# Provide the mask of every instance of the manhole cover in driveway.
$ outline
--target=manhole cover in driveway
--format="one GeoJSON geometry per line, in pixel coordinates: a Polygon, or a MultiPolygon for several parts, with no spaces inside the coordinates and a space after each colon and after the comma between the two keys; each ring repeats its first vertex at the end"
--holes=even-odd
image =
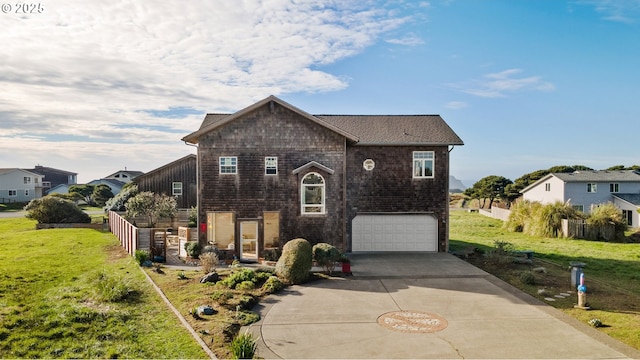
{"type": "Polygon", "coordinates": [[[445,319],[438,315],[430,313],[415,311],[394,311],[380,315],[377,320],[378,324],[386,328],[397,331],[411,333],[428,333],[440,331],[444,329],[448,326],[448,322],[445,319]]]}

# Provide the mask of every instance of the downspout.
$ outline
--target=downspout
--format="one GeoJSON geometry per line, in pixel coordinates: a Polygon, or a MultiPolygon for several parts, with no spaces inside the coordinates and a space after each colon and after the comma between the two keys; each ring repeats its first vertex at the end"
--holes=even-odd
{"type": "Polygon", "coordinates": [[[450,198],[449,191],[450,182],[449,184],[450,176],[450,154],[456,146],[451,144],[448,149],[447,170],[446,178],[447,200],[445,208],[445,217],[441,220],[444,222],[445,230],[445,237],[446,245],[445,252],[449,252],[450,239],[449,238],[449,223],[450,215],[449,202],[450,198]]]}

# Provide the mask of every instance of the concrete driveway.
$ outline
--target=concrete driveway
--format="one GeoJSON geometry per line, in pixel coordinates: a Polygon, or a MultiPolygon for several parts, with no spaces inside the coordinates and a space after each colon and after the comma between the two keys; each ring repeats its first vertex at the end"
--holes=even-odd
{"type": "Polygon", "coordinates": [[[261,320],[247,329],[260,338],[258,356],[268,359],[319,359],[372,358],[505,359],[615,359],[640,358],[639,352],[540,302],[492,276],[449,254],[422,253],[418,254],[359,254],[352,257],[353,277],[318,281],[299,286],[291,286],[282,293],[268,297],[257,309],[261,314],[261,320]]]}

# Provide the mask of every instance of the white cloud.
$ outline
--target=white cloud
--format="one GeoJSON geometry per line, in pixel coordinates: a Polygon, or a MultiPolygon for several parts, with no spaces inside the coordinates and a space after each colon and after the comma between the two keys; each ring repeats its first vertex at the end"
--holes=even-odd
{"type": "Polygon", "coordinates": [[[452,101],[445,104],[445,106],[446,108],[455,110],[460,109],[467,108],[468,106],[469,105],[465,102],[459,101],[452,101]]]}
{"type": "MultiPolygon", "coordinates": [[[[41,14],[0,14],[0,42],[5,50],[0,53],[0,85],[3,95],[0,101],[0,120],[5,138],[1,149],[3,154],[36,152],[25,156],[0,156],[0,167],[32,167],[28,161],[42,163],[50,157],[71,159],[70,151],[84,154],[74,160],[88,158],[91,151],[104,151],[105,160],[109,149],[126,149],[129,157],[143,145],[165,144],[155,149],[165,154],[166,162],[178,158],[165,150],[177,144],[182,149],[181,137],[197,129],[206,111],[234,111],[270,94],[334,91],[349,86],[345,77],[324,71],[320,67],[357,54],[380,39],[382,35],[408,21],[373,1],[348,2],[329,0],[299,1],[292,0],[194,1],[109,1],[51,0],[46,3],[41,14]],[[145,110],[167,110],[171,108],[188,108],[200,113],[177,119],[156,116],[145,110]]],[[[105,175],[114,171],[112,164],[103,164],[100,170],[93,162],[93,172],[105,175]]],[[[78,171],[87,169],[74,163],[65,170],[78,171]]],[[[403,40],[408,44],[415,43],[417,38],[410,35],[403,40]]]]}
{"type": "Polygon", "coordinates": [[[582,0],[577,3],[593,6],[596,11],[601,14],[603,19],[605,20],[624,23],[636,23],[640,14],[640,0],[582,0]]]}
{"type": "Polygon", "coordinates": [[[453,84],[452,87],[457,88],[461,91],[475,96],[491,98],[508,96],[508,94],[520,91],[551,91],[555,90],[555,86],[549,82],[543,81],[540,76],[516,77],[523,71],[520,69],[510,69],[500,72],[483,75],[483,79],[473,81],[468,84],[453,84]]]}
{"type": "Polygon", "coordinates": [[[419,37],[415,34],[408,34],[408,35],[402,38],[398,38],[390,39],[386,40],[386,42],[397,45],[410,46],[416,46],[424,44],[424,41],[419,37]]]}

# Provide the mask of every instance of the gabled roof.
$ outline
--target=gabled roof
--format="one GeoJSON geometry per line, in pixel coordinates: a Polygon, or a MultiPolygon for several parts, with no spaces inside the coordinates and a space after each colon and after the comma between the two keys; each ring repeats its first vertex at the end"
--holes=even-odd
{"type": "Polygon", "coordinates": [[[270,102],[274,102],[290,110],[299,114],[304,117],[345,137],[355,142],[359,140],[354,136],[337,127],[318,118],[296,107],[287,103],[280,99],[272,95],[233,114],[226,115],[220,114],[207,114],[199,130],[184,137],[182,140],[191,143],[197,143],[200,136],[206,133],[245,115],[246,114],[270,103],[270,102]]]}
{"type": "Polygon", "coordinates": [[[331,175],[335,172],[334,170],[330,168],[315,161],[311,161],[297,168],[292,171],[292,174],[297,174],[308,169],[312,167],[315,167],[331,175]]]}
{"type": "Polygon", "coordinates": [[[357,136],[360,140],[358,145],[463,145],[463,141],[458,136],[439,115],[315,115],[319,118],[357,136]]]}
{"type": "Polygon", "coordinates": [[[550,173],[520,191],[521,194],[537,186],[538,184],[543,183],[553,176],[565,182],[573,182],[571,183],[582,182],[586,183],[590,182],[640,182],[640,172],[633,170],[582,170],[569,173],[550,173]]]}
{"type": "MultiPolygon", "coordinates": [[[[63,170],[44,166],[38,165],[37,165],[32,169],[28,169],[28,170],[39,174],[39,171],[47,172],[51,172],[66,175],[77,175],[77,173],[63,170]]],[[[41,175],[45,175],[43,174],[41,174],[41,175]]]]}
{"type": "Polygon", "coordinates": [[[108,178],[103,178],[99,179],[93,180],[91,182],[87,183],[88,185],[103,184],[109,184],[117,187],[122,188],[126,183],[119,180],[108,178]]]}
{"type": "Polygon", "coordinates": [[[625,194],[615,193],[617,194],[612,194],[613,196],[629,203],[633,205],[638,206],[640,207],[640,194],[625,194]]]}
{"type": "Polygon", "coordinates": [[[19,171],[27,173],[34,176],[41,176],[43,175],[32,172],[28,170],[17,168],[0,168],[0,175],[5,174],[7,174],[15,171],[19,171]]]}
{"type": "Polygon", "coordinates": [[[193,154],[190,154],[164,165],[160,167],[138,176],[134,179],[134,182],[148,177],[151,176],[157,172],[171,167],[185,161],[192,160],[197,161],[197,157],[193,154]]]}
{"type": "Polygon", "coordinates": [[[271,96],[234,114],[207,114],[198,131],[186,136],[181,140],[192,143],[197,143],[199,137],[216,128],[228,123],[241,116],[273,101],[311,120],[344,136],[348,139],[361,145],[463,145],[463,141],[458,136],[439,115],[312,115],[285,102],[274,96],[271,96]]]}
{"type": "Polygon", "coordinates": [[[120,170],[107,176],[104,178],[110,178],[120,173],[126,173],[132,176],[131,177],[131,178],[135,178],[136,177],[144,174],[144,172],[140,171],[124,170],[120,170]]]}

